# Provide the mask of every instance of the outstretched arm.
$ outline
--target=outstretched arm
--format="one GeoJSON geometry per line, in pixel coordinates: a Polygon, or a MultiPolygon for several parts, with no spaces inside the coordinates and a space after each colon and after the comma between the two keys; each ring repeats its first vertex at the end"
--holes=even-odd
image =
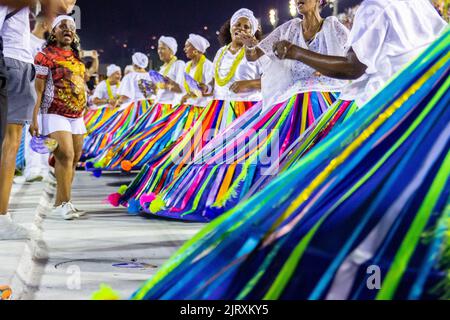
{"type": "Polygon", "coordinates": [[[274,51],[276,56],[281,59],[290,59],[300,61],[316,70],[325,76],[333,78],[351,80],[357,79],[365,73],[367,66],[359,61],[354,51],[351,48],[346,57],[336,56],[329,56],[316,53],[294,45],[286,41],[280,41],[274,45],[274,51]]]}

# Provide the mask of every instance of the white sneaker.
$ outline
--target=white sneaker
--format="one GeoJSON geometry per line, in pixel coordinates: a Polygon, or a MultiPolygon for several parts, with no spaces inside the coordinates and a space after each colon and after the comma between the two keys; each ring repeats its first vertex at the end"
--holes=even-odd
{"type": "Polygon", "coordinates": [[[73,210],[73,206],[69,201],[68,203],[64,203],[60,206],[54,208],[52,212],[54,214],[56,214],[61,215],[64,220],[73,220],[79,218],[79,215],[73,210]]]}
{"type": "Polygon", "coordinates": [[[31,238],[31,234],[28,229],[14,222],[9,214],[5,215],[0,215],[0,240],[28,240],[31,238]]]}
{"type": "Polygon", "coordinates": [[[80,210],[75,207],[72,202],[68,202],[68,203],[71,207],[74,212],[78,214],[79,217],[82,217],[86,215],[86,211],[80,210]]]}

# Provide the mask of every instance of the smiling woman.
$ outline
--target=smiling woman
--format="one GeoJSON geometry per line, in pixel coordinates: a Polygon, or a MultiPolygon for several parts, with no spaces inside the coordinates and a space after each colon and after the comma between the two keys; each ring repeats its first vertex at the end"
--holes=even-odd
{"type": "Polygon", "coordinates": [[[38,97],[34,113],[33,123],[30,128],[30,133],[34,136],[39,134],[48,135],[58,142],[58,147],[54,153],[55,159],[55,171],[57,182],[57,190],[55,207],[54,211],[66,220],[71,220],[82,215],[71,203],[71,197],[72,183],[76,166],[81,156],[84,135],[86,131],[82,115],[86,105],[87,99],[84,79],[85,73],[85,67],[80,58],[79,39],[76,33],[75,21],[70,16],[59,16],[53,23],[51,32],[45,48],[36,57],[35,61],[37,73],[36,88],[38,97]],[[38,127],[37,114],[42,112],[42,128],[38,127]]]}

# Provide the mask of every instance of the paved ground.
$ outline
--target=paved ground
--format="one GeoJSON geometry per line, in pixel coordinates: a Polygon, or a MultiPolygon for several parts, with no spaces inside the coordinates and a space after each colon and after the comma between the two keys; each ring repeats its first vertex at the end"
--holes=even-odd
{"type": "Polygon", "coordinates": [[[0,241],[0,285],[4,284],[11,285],[13,289],[13,299],[41,299],[48,300],[71,299],[89,299],[92,293],[103,283],[110,285],[126,299],[141,283],[153,275],[158,269],[180,246],[200,229],[202,225],[181,223],[163,220],[148,220],[138,217],[129,216],[124,209],[115,209],[101,202],[107,195],[116,191],[118,187],[132,178],[115,174],[104,175],[101,179],[97,179],[81,171],[76,178],[73,197],[76,207],[89,211],[89,215],[83,219],[71,222],[63,221],[60,217],[52,216],[49,211],[55,189],[47,183],[28,184],[20,183],[15,184],[12,202],[12,214],[18,222],[40,229],[41,240],[36,242],[0,241]]]}

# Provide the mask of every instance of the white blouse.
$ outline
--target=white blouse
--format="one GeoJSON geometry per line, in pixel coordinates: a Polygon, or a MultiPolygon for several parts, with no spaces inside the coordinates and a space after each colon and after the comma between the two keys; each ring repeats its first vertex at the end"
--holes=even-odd
{"type": "Polygon", "coordinates": [[[274,44],[282,40],[286,40],[297,46],[325,55],[345,56],[345,46],[348,40],[349,31],[344,25],[340,23],[336,17],[329,17],[324,20],[322,29],[316,35],[308,45],[303,37],[302,22],[300,18],[293,19],[287,22],[276,29],[263,40],[262,40],[258,46],[265,54],[261,59],[263,67],[262,88],[263,100],[265,109],[277,103],[282,102],[299,93],[316,91],[325,92],[339,92],[348,83],[345,81],[334,79],[317,74],[315,70],[299,61],[287,59],[281,60],[274,55],[273,48],[274,44]]]}
{"type": "MultiPolygon", "coordinates": [[[[106,81],[101,81],[97,86],[92,97],[93,99],[95,98],[102,99],[110,99],[107,87],[106,81]]],[[[115,85],[111,85],[111,90],[114,97],[116,97],[119,89],[119,85],[117,84],[115,85]]]]}
{"type": "MultiPolygon", "coordinates": [[[[214,72],[213,63],[209,60],[207,59],[204,64],[203,69],[202,83],[205,84],[210,84],[213,78],[214,72]]],[[[206,107],[212,99],[211,97],[201,97],[197,98],[189,98],[186,103],[190,105],[201,107],[206,107]]],[[[189,75],[193,78],[194,78],[196,71],[196,67],[192,67],[189,73],[189,75]]]]}
{"type": "MultiPolygon", "coordinates": [[[[184,84],[185,76],[184,78],[185,66],[185,62],[178,60],[171,66],[169,73],[168,71],[167,77],[176,82],[182,89],[182,93],[178,94],[168,90],[158,90],[156,101],[157,103],[166,104],[176,105],[180,104],[181,100],[185,93],[184,84]]],[[[161,66],[159,73],[163,74],[165,70],[165,66],[161,66]]]]}
{"type": "Polygon", "coordinates": [[[144,100],[146,99],[139,87],[139,80],[143,79],[151,82],[150,75],[146,72],[143,73],[134,71],[126,75],[122,80],[117,94],[120,96],[125,96],[134,101],[139,100],[144,100]]]}
{"type": "MultiPolygon", "coordinates": [[[[260,79],[262,75],[262,70],[259,62],[250,62],[244,57],[237,69],[235,74],[229,82],[223,87],[215,83],[214,92],[214,97],[216,100],[239,101],[261,101],[262,99],[261,93],[259,90],[236,94],[230,90],[231,85],[237,81],[248,80],[253,80],[260,79]]],[[[226,51],[221,61],[218,72],[220,76],[224,78],[228,75],[233,64],[238,54],[239,53],[233,54],[228,50],[225,49],[228,47],[224,46],[218,51],[214,60],[214,68],[213,72],[215,73],[215,69],[224,50],[226,51]]]]}
{"type": "Polygon", "coordinates": [[[373,96],[398,72],[407,64],[423,52],[439,35],[443,31],[447,24],[428,0],[365,0],[356,13],[347,48],[352,48],[359,60],[367,66],[365,74],[360,78],[354,81],[343,90],[340,98],[346,100],[355,100],[357,105],[361,107],[373,96]]]}

